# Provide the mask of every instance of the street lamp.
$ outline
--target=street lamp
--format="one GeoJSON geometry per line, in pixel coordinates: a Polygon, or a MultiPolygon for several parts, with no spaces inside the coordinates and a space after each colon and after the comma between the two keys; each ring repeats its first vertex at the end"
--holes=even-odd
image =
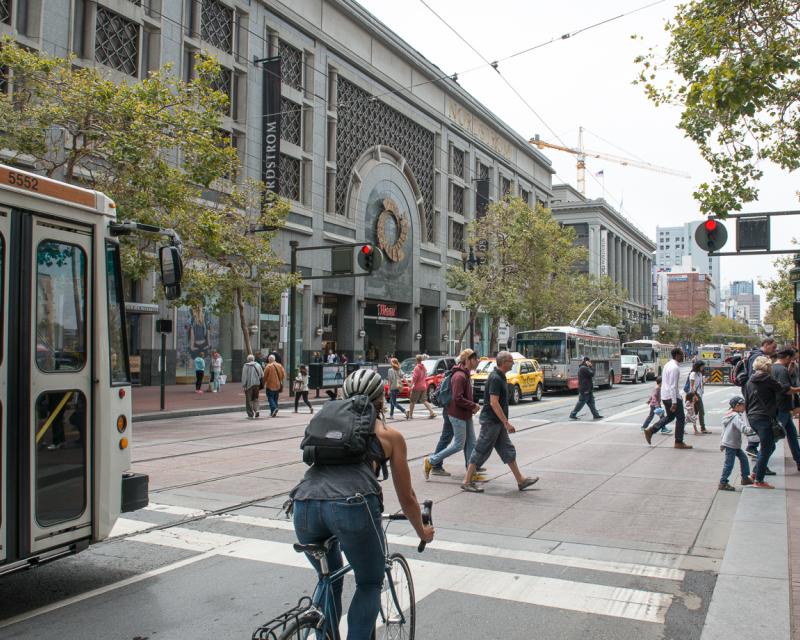
{"type": "MultiPolygon", "coordinates": [[[[462,253],[462,265],[465,272],[471,272],[477,267],[478,262],[474,254],[473,246],[469,245],[469,255],[462,253]]],[[[474,314],[472,310],[470,310],[469,325],[469,341],[470,347],[473,351],[475,347],[474,340],[474,314]]]]}

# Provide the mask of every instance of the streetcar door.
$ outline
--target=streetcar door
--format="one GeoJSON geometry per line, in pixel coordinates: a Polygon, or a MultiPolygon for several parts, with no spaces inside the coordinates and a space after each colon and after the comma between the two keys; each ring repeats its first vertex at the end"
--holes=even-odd
{"type": "Polygon", "coordinates": [[[21,505],[21,524],[28,524],[30,552],[36,552],[91,536],[91,518],[90,461],[92,457],[92,294],[92,234],[90,228],[33,216],[31,234],[28,364],[30,373],[27,445],[28,453],[27,502],[21,505]]]}
{"type": "Polygon", "coordinates": [[[8,266],[7,251],[9,246],[10,212],[4,209],[0,209],[0,565],[8,556],[8,501],[7,497],[10,487],[8,466],[8,408],[7,361],[8,309],[7,299],[8,283],[8,266]]]}

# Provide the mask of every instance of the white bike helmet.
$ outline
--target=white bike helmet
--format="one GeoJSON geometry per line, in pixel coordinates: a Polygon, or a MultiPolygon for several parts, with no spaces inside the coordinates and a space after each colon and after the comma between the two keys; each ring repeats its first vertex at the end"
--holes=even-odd
{"type": "Polygon", "coordinates": [[[376,371],[369,369],[359,369],[348,375],[343,384],[343,396],[347,398],[357,395],[366,395],[372,403],[384,397],[384,382],[380,375],[376,371]]]}

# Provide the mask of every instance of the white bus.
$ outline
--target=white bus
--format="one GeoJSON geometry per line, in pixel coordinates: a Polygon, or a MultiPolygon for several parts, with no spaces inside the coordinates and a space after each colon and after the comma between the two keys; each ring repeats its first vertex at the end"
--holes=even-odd
{"type": "Polygon", "coordinates": [[[670,359],[672,350],[674,345],[661,343],[655,340],[641,340],[627,342],[622,345],[622,353],[625,355],[637,355],[645,365],[647,378],[653,380],[660,376],[663,368],[670,359]]]}
{"type": "MultiPolygon", "coordinates": [[[[148,477],[130,473],[131,391],[118,241],[114,238],[115,204],[101,193],[76,187],[0,164],[0,297],[3,311],[0,320],[0,574],[73,553],[107,537],[120,513],[147,505],[148,477]]],[[[162,275],[171,286],[170,297],[179,292],[180,260],[177,247],[162,248],[162,275]]],[[[135,225],[115,229],[125,233],[135,225]]]]}
{"type": "Polygon", "coordinates": [[[519,332],[516,337],[516,350],[528,358],[537,359],[544,373],[545,389],[567,389],[574,390],[578,388],[578,368],[584,356],[588,356],[594,363],[594,384],[610,388],[621,380],[621,364],[620,341],[616,329],[610,326],[600,326],[596,328],[563,326],[545,328],[540,330],[519,332]]]}

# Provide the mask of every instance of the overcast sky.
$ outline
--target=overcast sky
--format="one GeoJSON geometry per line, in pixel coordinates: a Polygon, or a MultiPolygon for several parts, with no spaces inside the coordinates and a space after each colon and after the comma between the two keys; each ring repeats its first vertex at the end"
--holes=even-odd
{"type": "MultiPolygon", "coordinates": [[[[691,173],[691,180],[623,166],[607,160],[587,159],[587,197],[603,197],[622,212],[652,239],[657,225],[666,226],[698,219],[700,210],[691,195],[696,185],[710,177],[710,171],[693,144],[677,128],[678,110],[655,106],[647,100],[641,88],[632,84],[639,70],[633,59],[651,46],[665,47],[667,39],[663,23],[674,14],[674,4],[670,0],[499,64],[499,70],[543,119],[538,119],[491,68],[462,73],[483,63],[481,58],[448,29],[418,0],[358,0],[361,4],[446,73],[458,72],[461,85],[526,139],[538,133],[544,140],[559,142],[548,126],[569,146],[577,146],[578,126],[586,128],[584,142],[586,149],[620,155],[691,173]],[[645,40],[631,40],[633,33],[645,40]],[[602,170],[603,178],[591,178],[602,170]]],[[[648,4],[647,0],[568,0],[560,2],[524,2],[517,0],[427,0],[428,4],[490,61],[648,4]]],[[[759,201],[745,206],[747,212],[799,209],[796,178],[767,164],[759,201]]],[[[775,270],[769,257],[722,257],[721,282],[774,277],[775,270]]],[[[575,155],[545,150],[557,173],[553,181],[576,184],[575,155]]],[[[783,217],[773,224],[773,248],[789,248],[788,238],[800,235],[800,217],[783,217]]],[[[730,239],[725,250],[736,248],[730,239]]]]}

